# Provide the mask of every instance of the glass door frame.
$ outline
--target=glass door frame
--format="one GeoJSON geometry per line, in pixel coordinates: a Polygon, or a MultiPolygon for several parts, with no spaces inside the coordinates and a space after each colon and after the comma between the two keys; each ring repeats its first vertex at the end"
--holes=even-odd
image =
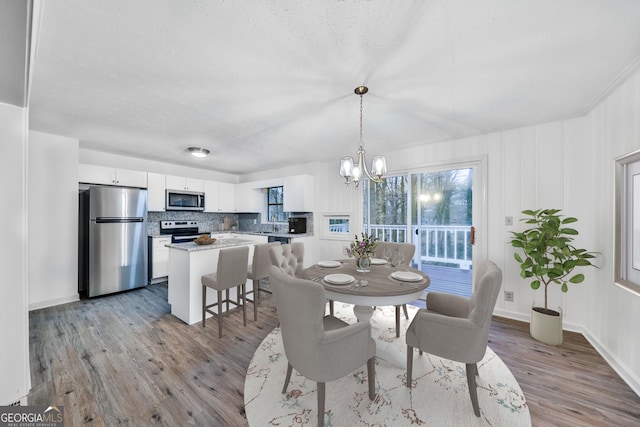
{"type": "MultiPolygon", "coordinates": [[[[399,171],[390,172],[384,177],[407,176],[409,183],[409,191],[407,196],[408,210],[407,208],[406,230],[407,236],[411,236],[409,242],[413,243],[416,224],[412,224],[411,211],[412,196],[410,175],[415,174],[433,173],[447,170],[462,169],[473,169],[472,190],[472,222],[474,241],[472,248],[472,262],[486,258],[488,251],[488,239],[486,238],[488,225],[487,210],[487,184],[488,180],[487,165],[487,155],[451,162],[433,163],[399,171]]],[[[358,213],[360,225],[359,229],[364,229],[365,222],[364,213],[364,198],[363,194],[367,186],[363,185],[363,189],[360,193],[361,208],[358,213]]],[[[419,249],[414,256],[414,261],[421,258],[419,249]]],[[[477,269],[473,269],[474,277],[477,269]]],[[[475,278],[471,283],[475,283],[475,278]]]]}

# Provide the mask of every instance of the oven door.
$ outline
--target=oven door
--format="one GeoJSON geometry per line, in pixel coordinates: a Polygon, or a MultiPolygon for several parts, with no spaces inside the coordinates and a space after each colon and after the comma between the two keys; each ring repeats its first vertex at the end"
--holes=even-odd
{"type": "Polygon", "coordinates": [[[171,190],[166,190],[166,211],[178,210],[203,211],[205,206],[204,197],[204,193],[200,192],[179,191],[171,190]]]}

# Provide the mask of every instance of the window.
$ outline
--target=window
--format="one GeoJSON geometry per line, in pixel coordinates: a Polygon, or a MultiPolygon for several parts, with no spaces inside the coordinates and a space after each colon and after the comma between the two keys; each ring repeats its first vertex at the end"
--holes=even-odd
{"type": "Polygon", "coordinates": [[[268,187],[267,208],[267,220],[270,222],[286,222],[289,216],[287,212],[284,212],[283,201],[283,186],[276,187],[268,187]]]}
{"type": "Polygon", "coordinates": [[[322,213],[321,238],[333,240],[349,240],[353,238],[352,221],[350,214],[345,212],[333,212],[329,213],[322,213]]]}
{"type": "Polygon", "coordinates": [[[640,295],[640,150],[623,156],[616,160],[615,222],[615,283],[623,288],[640,295]]]}

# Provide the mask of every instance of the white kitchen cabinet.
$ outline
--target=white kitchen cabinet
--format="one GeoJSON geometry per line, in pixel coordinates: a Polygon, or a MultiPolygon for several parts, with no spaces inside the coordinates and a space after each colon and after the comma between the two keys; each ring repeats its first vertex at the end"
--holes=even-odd
{"type": "Polygon", "coordinates": [[[147,181],[148,185],[147,190],[148,194],[147,199],[148,207],[148,211],[157,212],[164,212],[166,206],[165,201],[166,187],[164,174],[148,173],[147,176],[147,181]]]}
{"type": "Polygon", "coordinates": [[[248,182],[250,183],[242,183],[237,185],[237,208],[238,212],[260,212],[266,209],[265,189],[261,188],[255,188],[255,183],[248,182]]]}
{"type": "Polygon", "coordinates": [[[165,180],[166,185],[166,189],[175,190],[182,190],[200,192],[204,192],[204,181],[201,179],[188,178],[184,177],[170,175],[166,175],[165,180]]]}
{"type": "Polygon", "coordinates": [[[314,194],[315,190],[314,177],[310,175],[303,174],[284,178],[283,183],[283,208],[285,212],[312,212],[314,209],[314,194]]]}
{"type": "Polygon", "coordinates": [[[134,170],[114,168],[96,165],[78,164],[78,180],[83,183],[116,185],[143,188],[147,188],[147,173],[134,170]]]}
{"type": "Polygon", "coordinates": [[[236,184],[231,183],[227,183],[219,182],[219,212],[237,212],[237,207],[236,184]]]}
{"type": "Polygon", "coordinates": [[[205,206],[205,212],[237,212],[236,199],[236,184],[204,180],[205,206]]]}
{"type": "Polygon", "coordinates": [[[220,195],[220,183],[215,181],[210,181],[206,180],[203,182],[205,197],[205,207],[204,212],[220,212],[220,205],[219,201],[220,195]]]}
{"type": "Polygon", "coordinates": [[[152,283],[161,281],[168,276],[169,262],[169,248],[165,246],[171,243],[171,237],[162,236],[158,237],[151,237],[151,276],[150,280],[152,283]]]}

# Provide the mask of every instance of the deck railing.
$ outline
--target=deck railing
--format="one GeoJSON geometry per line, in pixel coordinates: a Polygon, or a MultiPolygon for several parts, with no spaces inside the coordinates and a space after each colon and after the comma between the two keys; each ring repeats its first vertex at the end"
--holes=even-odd
{"type": "Polygon", "coordinates": [[[407,236],[407,225],[392,225],[370,224],[370,233],[381,241],[400,242],[413,242],[416,246],[416,255],[414,261],[419,256],[420,262],[437,262],[451,264],[458,264],[460,269],[469,269],[472,264],[471,246],[469,242],[470,236],[470,226],[439,226],[429,225],[411,227],[413,240],[407,236]]]}

